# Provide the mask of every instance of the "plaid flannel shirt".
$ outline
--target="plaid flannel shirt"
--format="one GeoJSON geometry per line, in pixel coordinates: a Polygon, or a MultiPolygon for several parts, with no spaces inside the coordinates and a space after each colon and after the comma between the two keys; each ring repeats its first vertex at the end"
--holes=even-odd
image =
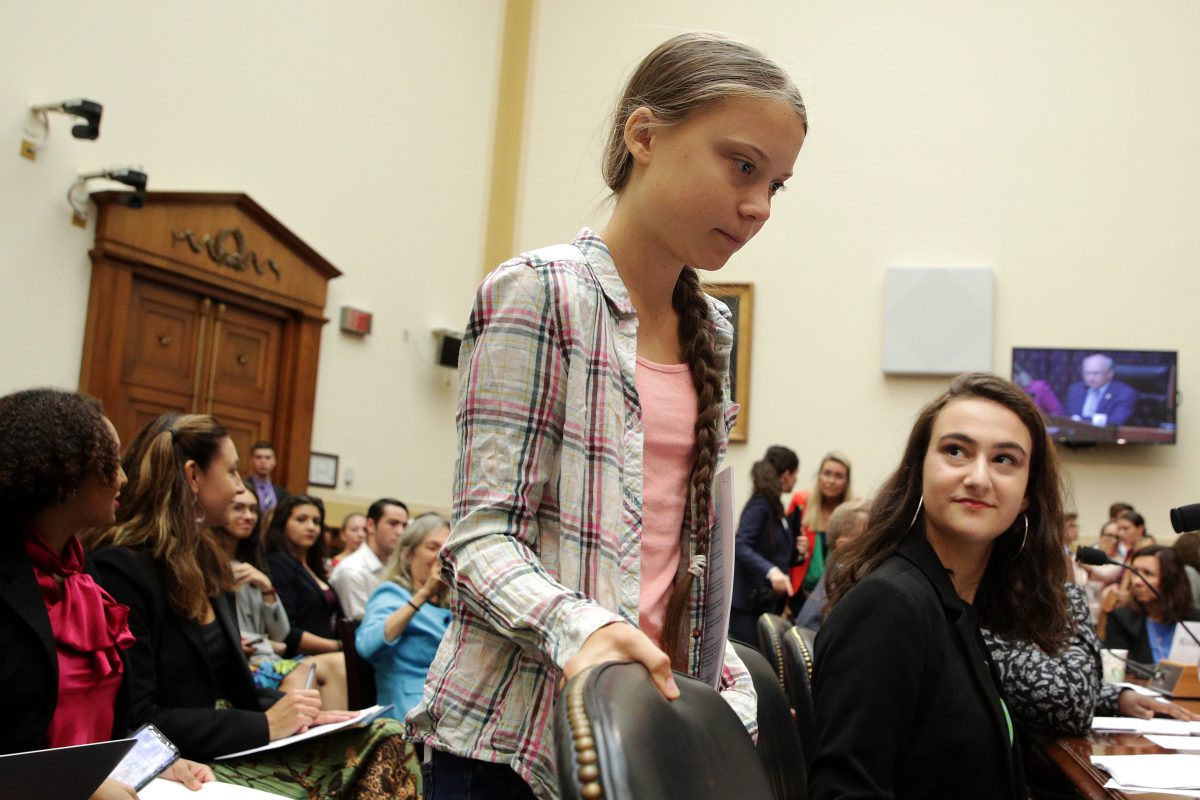
{"type": "MultiPolygon", "coordinates": [[[[635,380],[637,318],[629,295],[601,238],[585,228],[573,243],[526,253],[499,266],[479,287],[461,351],[458,416],[459,452],[455,473],[453,531],[442,554],[443,575],[452,588],[453,620],[427,676],[421,703],[408,716],[408,736],[436,749],[466,757],[508,764],[543,798],[557,797],[553,735],[553,704],[564,664],[594,631],[616,621],[637,625],[639,612],[643,427],[635,380]]],[[[756,696],[747,670],[727,643],[721,691],[751,733],[756,733],[756,696]]],[[[719,368],[724,372],[722,457],[738,407],[730,401],[727,373],[733,333],[726,306],[709,297],[709,316],[716,335],[719,368]]],[[[689,671],[694,673],[700,650],[706,580],[694,581],[689,671]]]]}

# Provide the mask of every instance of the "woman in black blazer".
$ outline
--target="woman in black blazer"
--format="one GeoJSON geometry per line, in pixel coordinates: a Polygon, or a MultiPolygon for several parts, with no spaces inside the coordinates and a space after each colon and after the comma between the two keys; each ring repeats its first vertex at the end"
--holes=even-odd
{"type": "MultiPolygon", "coordinates": [[[[140,430],[125,457],[129,501],[120,509],[115,526],[89,537],[89,543],[101,547],[93,554],[105,587],[130,608],[129,625],[138,642],[129,649],[130,713],[134,723],[153,722],[191,758],[208,759],[265,745],[319,724],[350,719],[351,712],[322,710],[316,689],[296,689],[283,693],[254,686],[238,632],[231,569],[210,528],[223,522],[237,494],[244,491],[238,471],[236,450],[226,431],[211,416],[167,414],[140,430]]],[[[376,721],[368,731],[351,730],[260,754],[213,763],[218,780],[252,786],[294,798],[323,797],[375,798],[412,796],[417,789],[412,771],[396,766],[412,760],[411,748],[399,741],[399,723],[376,721]]]]}
{"type": "MultiPolygon", "coordinates": [[[[128,612],[97,584],[97,576],[76,535],[81,529],[112,524],[125,476],[118,459],[119,445],[115,431],[94,399],[75,393],[43,389],[18,392],[0,399],[0,569],[0,682],[11,690],[0,735],[0,754],[97,742],[127,736],[128,671],[121,655],[134,641],[126,621],[128,612]]],[[[209,768],[187,762],[171,769],[169,777],[185,780],[192,788],[213,777],[209,768]]],[[[94,793],[93,799],[134,797],[132,788],[108,779],[94,793]]]]}
{"type": "Polygon", "coordinates": [[[1142,577],[1133,576],[1129,589],[1136,607],[1115,609],[1109,616],[1106,626],[1105,647],[1112,649],[1126,649],[1131,660],[1145,664],[1154,664],[1168,656],[1178,622],[1200,620],[1200,612],[1193,608],[1190,587],[1181,561],[1174,549],[1153,545],[1138,550],[1132,554],[1131,565],[1142,577]],[[1166,604],[1156,596],[1150,584],[1166,599],[1166,604]]]}
{"type": "Polygon", "coordinates": [[[1026,795],[1015,731],[979,628],[980,621],[1011,639],[1035,642],[1047,652],[1057,652],[1070,629],[1064,593],[1067,565],[1062,557],[1060,489],[1057,462],[1040,415],[1019,387],[989,374],[962,376],[920,413],[899,466],[877,495],[865,533],[836,551],[827,572],[831,611],[816,640],[814,686],[818,748],[809,773],[812,799],[883,797],[908,798],[949,797],[1016,800],[1026,795]]]}
{"type": "Polygon", "coordinates": [[[268,555],[267,560],[272,580],[287,613],[298,648],[305,653],[329,652],[340,649],[340,642],[334,634],[334,624],[340,608],[335,590],[327,581],[324,545],[324,504],[319,498],[303,495],[287,495],[273,512],[266,535],[268,555]]]}
{"type": "Polygon", "coordinates": [[[768,448],[764,458],[753,465],[751,471],[754,493],[742,511],[735,543],[735,564],[729,637],[755,647],[758,646],[756,623],[759,615],[765,612],[779,613],[791,591],[788,570],[796,544],[796,532],[789,530],[780,495],[794,489],[799,460],[795,452],[784,446],[775,445],[768,448]]]}

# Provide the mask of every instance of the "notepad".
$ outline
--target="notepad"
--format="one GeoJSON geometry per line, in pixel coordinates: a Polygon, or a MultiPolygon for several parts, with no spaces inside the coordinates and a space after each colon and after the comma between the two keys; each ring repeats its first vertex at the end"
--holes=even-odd
{"type": "Polygon", "coordinates": [[[223,760],[284,747],[297,742],[322,737],[352,726],[368,724],[392,709],[392,704],[386,705],[376,705],[363,710],[349,720],[337,723],[331,723],[313,727],[303,733],[273,741],[263,746],[220,756],[215,760],[223,760]]]}

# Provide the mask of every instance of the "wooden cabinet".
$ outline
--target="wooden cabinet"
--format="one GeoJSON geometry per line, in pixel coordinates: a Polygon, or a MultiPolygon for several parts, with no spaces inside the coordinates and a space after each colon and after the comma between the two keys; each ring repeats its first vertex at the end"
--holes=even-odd
{"type": "Polygon", "coordinates": [[[306,490],[320,335],[328,281],[340,273],[243,194],[149,193],[145,207],[136,211],[117,204],[113,192],[95,195],[99,209],[80,387],[101,399],[124,441],[128,442],[141,426],[165,411],[214,414],[230,432],[244,466],[248,466],[251,443],[264,439],[275,442],[281,460],[275,479],[292,491],[306,490]]]}

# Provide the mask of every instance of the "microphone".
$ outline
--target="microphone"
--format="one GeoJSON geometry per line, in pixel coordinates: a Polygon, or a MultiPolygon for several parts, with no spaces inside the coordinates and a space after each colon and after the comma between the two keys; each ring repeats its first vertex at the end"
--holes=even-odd
{"type": "MultiPolygon", "coordinates": [[[[1113,560],[1100,550],[1093,547],[1084,546],[1077,549],[1076,554],[1076,560],[1081,563],[1093,566],[1110,565],[1116,565],[1134,574],[1152,591],[1155,596],[1163,605],[1164,609],[1169,606],[1168,602],[1156,587],[1152,584],[1135,568],[1126,564],[1113,560]]],[[[1187,625],[1182,625],[1182,629],[1200,647],[1200,641],[1187,625]]],[[[1200,510],[1200,503],[1196,507],[1200,510]]]]}
{"type": "Polygon", "coordinates": [[[1170,518],[1173,529],[1177,533],[1200,530],[1200,502],[1175,508],[1170,510],[1170,518]]]}

